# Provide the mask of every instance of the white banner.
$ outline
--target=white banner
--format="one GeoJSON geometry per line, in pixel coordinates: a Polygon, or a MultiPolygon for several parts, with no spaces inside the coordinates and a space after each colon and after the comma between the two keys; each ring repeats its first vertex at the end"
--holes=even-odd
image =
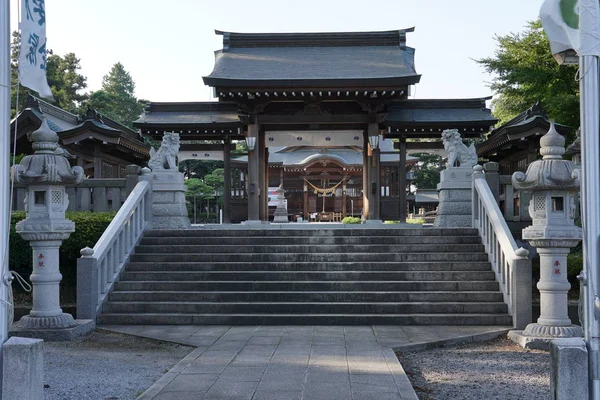
{"type": "Polygon", "coordinates": [[[21,31],[21,46],[19,64],[19,80],[22,85],[38,92],[41,97],[53,99],[51,91],[47,82],[46,73],[47,45],[46,47],[46,21],[45,4],[44,0],[21,0],[21,21],[20,25],[21,31]]]}
{"type": "Polygon", "coordinates": [[[555,54],[572,49],[576,51],[579,56],[593,55],[600,56],[600,5],[598,0],[545,0],[540,11],[540,16],[544,30],[549,38],[552,53],[555,54]]]}

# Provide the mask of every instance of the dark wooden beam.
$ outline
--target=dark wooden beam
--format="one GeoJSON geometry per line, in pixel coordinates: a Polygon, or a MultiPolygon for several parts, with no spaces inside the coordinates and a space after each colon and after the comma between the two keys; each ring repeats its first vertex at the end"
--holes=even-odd
{"type": "Polygon", "coordinates": [[[259,124],[279,124],[283,125],[292,124],[337,124],[360,123],[368,123],[368,115],[364,114],[358,114],[336,115],[325,114],[321,115],[259,115],[257,118],[259,124]]]}

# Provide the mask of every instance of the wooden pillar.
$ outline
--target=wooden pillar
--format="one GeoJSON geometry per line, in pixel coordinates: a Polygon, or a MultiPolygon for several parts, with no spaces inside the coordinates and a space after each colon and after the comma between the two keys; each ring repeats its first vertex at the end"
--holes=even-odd
{"type": "Polygon", "coordinates": [[[368,142],[368,132],[364,130],[363,135],[363,172],[362,176],[363,180],[363,196],[362,219],[363,221],[367,220],[369,216],[369,166],[369,156],[370,148],[368,142]]]}
{"type": "Polygon", "coordinates": [[[308,185],[305,180],[303,183],[303,217],[305,221],[309,221],[309,208],[308,210],[309,202],[308,189],[308,185]]]}
{"type": "Polygon", "coordinates": [[[344,218],[346,217],[347,209],[347,194],[346,196],[347,183],[346,176],[343,177],[344,181],[342,185],[342,217],[344,218]]]}
{"type": "MultiPolygon", "coordinates": [[[[370,149],[369,172],[369,184],[368,188],[369,206],[369,211],[368,220],[381,220],[380,209],[380,199],[381,195],[380,182],[380,177],[381,173],[380,168],[380,151],[378,145],[376,149],[370,149]]],[[[368,136],[374,136],[378,135],[378,127],[377,123],[369,123],[368,136]]]]}
{"type": "Polygon", "coordinates": [[[259,203],[259,219],[262,221],[268,221],[268,191],[267,162],[267,154],[265,144],[265,137],[263,129],[259,130],[257,145],[257,149],[259,156],[259,186],[260,190],[259,203]]]}
{"type": "Polygon", "coordinates": [[[407,173],[406,168],[406,139],[403,135],[399,140],[399,165],[398,172],[399,186],[398,195],[399,217],[400,222],[402,223],[406,222],[407,199],[406,194],[406,190],[407,182],[406,177],[407,173]]]}
{"type": "Polygon", "coordinates": [[[247,176],[248,182],[248,221],[260,221],[259,208],[259,197],[260,187],[259,183],[260,165],[259,147],[258,140],[259,125],[256,123],[248,124],[248,136],[256,138],[256,142],[255,149],[251,151],[248,149],[248,172],[247,176]]]}
{"type": "Polygon", "coordinates": [[[93,178],[96,179],[103,178],[102,173],[102,153],[98,145],[95,145],[94,148],[94,163],[93,161],[94,167],[93,178]]]}
{"type": "Polygon", "coordinates": [[[224,141],[223,153],[224,157],[224,179],[223,202],[223,222],[229,224],[231,221],[230,217],[231,213],[231,172],[230,147],[231,141],[228,136],[224,141]]]}

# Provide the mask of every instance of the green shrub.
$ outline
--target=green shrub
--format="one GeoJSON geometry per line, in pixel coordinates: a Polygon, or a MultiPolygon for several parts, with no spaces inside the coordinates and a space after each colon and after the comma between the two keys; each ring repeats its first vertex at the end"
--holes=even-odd
{"type": "Polygon", "coordinates": [[[583,269],[583,254],[580,252],[573,252],[568,255],[567,260],[567,278],[571,285],[571,290],[575,293],[579,293],[580,287],[580,282],[577,277],[583,269]]]}
{"type": "MultiPolygon", "coordinates": [[[[424,218],[413,218],[411,219],[407,218],[406,221],[406,223],[411,224],[423,224],[426,222],[424,218]]],[[[383,223],[386,224],[397,224],[401,223],[400,221],[392,220],[387,220],[383,223]]]]}
{"type": "MultiPolygon", "coordinates": [[[[60,260],[60,271],[63,276],[61,287],[68,291],[73,293],[76,285],[76,272],[77,260],[80,256],[80,250],[87,246],[92,248],[115,216],[115,212],[66,212],[66,218],[75,222],[75,231],[61,245],[59,254],[60,260]]],[[[32,251],[28,241],[24,240],[15,230],[15,224],[26,217],[25,212],[21,211],[12,212],[11,221],[9,252],[9,269],[14,270],[28,280],[32,272],[32,251]]],[[[16,283],[13,288],[16,292],[21,289],[16,283]]]]}
{"type": "Polygon", "coordinates": [[[352,217],[348,216],[344,218],[343,218],[341,222],[344,224],[360,224],[361,222],[361,218],[357,217],[352,217]]]}
{"type": "MultiPolygon", "coordinates": [[[[204,212],[196,215],[196,224],[214,224],[219,222],[219,220],[217,214],[213,213],[208,213],[204,212]]],[[[190,216],[190,220],[194,223],[194,218],[192,213],[190,216]]]]}

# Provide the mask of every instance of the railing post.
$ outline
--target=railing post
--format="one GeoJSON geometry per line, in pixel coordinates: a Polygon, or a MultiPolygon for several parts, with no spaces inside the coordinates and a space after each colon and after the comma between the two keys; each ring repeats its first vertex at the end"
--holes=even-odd
{"type": "Polygon", "coordinates": [[[144,181],[148,182],[149,186],[148,190],[144,197],[144,215],[145,225],[144,229],[152,229],[153,224],[152,218],[153,210],[152,212],[153,204],[153,184],[151,172],[149,168],[146,167],[141,169],[141,175],[138,177],[139,181],[144,181]]]}
{"type": "Polygon", "coordinates": [[[485,178],[497,204],[499,202],[500,186],[499,165],[497,162],[488,162],[484,164],[485,178]]]}
{"type": "Polygon", "coordinates": [[[520,248],[515,251],[515,255],[509,284],[512,288],[511,295],[512,299],[513,325],[516,330],[523,330],[528,324],[532,322],[532,260],[528,258],[529,252],[525,248],[520,248]]]}
{"type": "Polygon", "coordinates": [[[479,228],[477,223],[481,217],[479,214],[479,195],[476,186],[476,179],[484,179],[485,177],[483,171],[483,167],[479,165],[475,165],[473,168],[472,181],[472,228],[479,228]]]}
{"type": "Polygon", "coordinates": [[[93,256],[94,250],[86,246],[81,252],[82,257],[77,260],[77,298],[76,311],[77,319],[87,319],[96,320],[96,316],[98,300],[98,268],[97,261],[93,256]]]}
{"type": "Polygon", "coordinates": [[[137,184],[139,180],[140,172],[142,168],[139,166],[134,164],[132,165],[127,165],[126,168],[125,182],[126,198],[127,198],[137,184]]]}

